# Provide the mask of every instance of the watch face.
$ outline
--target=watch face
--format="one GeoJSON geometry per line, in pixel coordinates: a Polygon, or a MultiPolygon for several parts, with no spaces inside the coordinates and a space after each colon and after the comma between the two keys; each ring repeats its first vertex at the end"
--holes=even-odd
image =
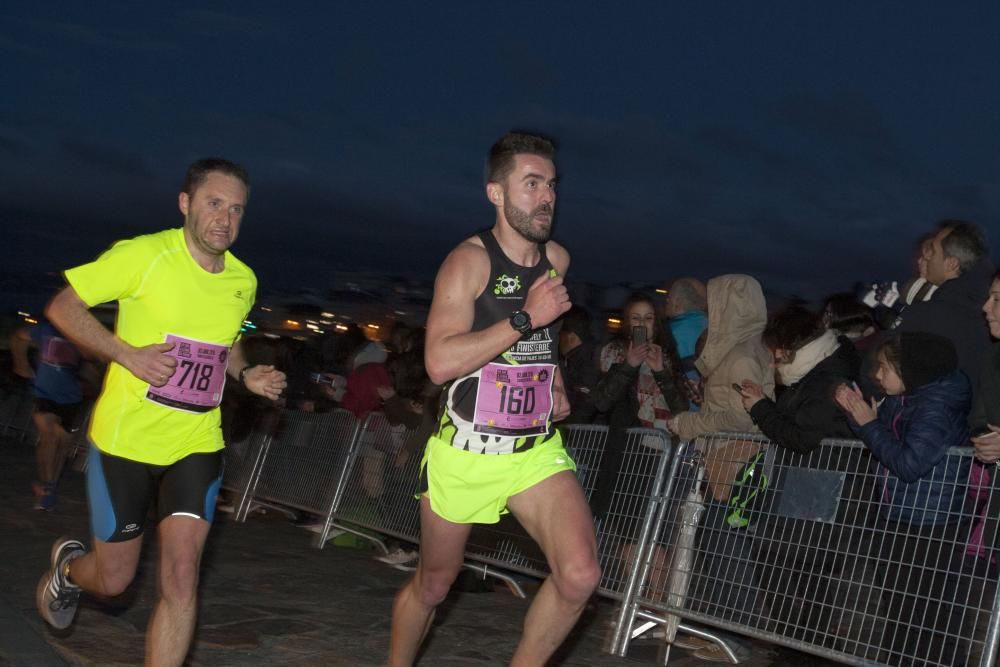
{"type": "Polygon", "coordinates": [[[511,321],[514,327],[519,330],[525,327],[529,324],[529,318],[527,314],[522,311],[516,311],[511,317],[511,321]]]}

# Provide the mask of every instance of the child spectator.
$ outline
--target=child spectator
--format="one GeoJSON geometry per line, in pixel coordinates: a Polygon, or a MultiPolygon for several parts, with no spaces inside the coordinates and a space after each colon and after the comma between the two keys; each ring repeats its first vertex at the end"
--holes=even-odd
{"type": "Polygon", "coordinates": [[[937,664],[962,664],[957,648],[961,610],[954,602],[964,546],[957,546],[970,459],[948,455],[948,448],[968,446],[967,416],[971,406],[971,391],[967,377],[958,368],[958,357],[952,342],[940,336],[919,332],[904,332],[883,342],[878,349],[876,379],[887,396],[881,404],[866,401],[856,387],[838,386],[836,400],[852,419],[855,430],[877,460],[881,479],[880,553],[887,577],[896,579],[899,589],[884,605],[889,626],[883,636],[891,640],[892,663],[903,657],[925,656],[937,664]],[[933,630],[920,628],[922,619],[933,619],[933,630]]]}

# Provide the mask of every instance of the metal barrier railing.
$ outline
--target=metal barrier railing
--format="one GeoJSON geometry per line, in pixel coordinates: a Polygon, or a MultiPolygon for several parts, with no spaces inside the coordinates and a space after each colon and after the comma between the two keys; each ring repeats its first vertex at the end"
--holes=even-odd
{"type": "MultiPolygon", "coordinates": [[[[971,449],[950,449],[940,467],[902,490],[876,463],[861,442],[828,440],[808,456],[775,447],[759,434],[711,434],[679,447],[662,495],[657,500],[657,524],[642,559],[635,596],[629,599],[623,625],[629,631],[638,620],[662,623],[667,641],[672,641],[680,620],[703,624],[693,632],[706,637],[705,626],[761,639],[848,664],[994,665],[1000,607],[990,533],[981,550],[969,544],[971,531],[992,499],[993,485],[970,477],[971,449]],[[668,577],[655,578],[655,553],[669,553],[668,577]],[[889,502],[905,491],[907,501],[889,502]]],[[[631,632],[624,632],[613,650],[624,656],[631,632]]]]}
{"type": "MultiPolygon", "coordinates": [[[[750,636],[849,664],[993,665],[1000,632],[995,559],[992,550],[995,521],[978,556],[965,553],[970,531],[986,503],[999,504],[991,485],[969,482],[970,449],[949,450],[947,472],[911,484],[925,502],[908,522],[888,513],[884,497],[889,480],[860,442],[829,440],[808,456],[773,447],[761,434],[713,434],[674,447],[664,431],[632,429],[619,441],[609,442],[607,427],[574,425],[563,429],[565,443],[577,462],[577,476],[594,509],[602,577],[597,593],[622,602],[608,649],[624,656],[638,628],[659,623],[669,643],[680,629],[719,642],[732,654],[724,632],[750,636]]],[[[251,501],[311,511],[327,518],[318,546],[322,547],[333,528],[354,532],[385,549],[384,535],[419,544],[419,455],[397,456],[408,433],[374,412],[362,425],[343,412],[330,415],[285,414],[276,432],[246,449],[255,453],[245,488],[251,501]]],[[[474,528],[466,549],[467,567],[510,581],[509,572],[544,578],[549,572],[544,556],[515,520],[474,528]]],[[[667,642],[660,658],[670,658],[667,642]]]]}
{"type": "Polygon", "coordinates": [[[420,452],[402,459],[404,441],[408,433],[404,428],[391,425],[382,413],[371,413],[358,429],[350,457],[338,482],[338,492],[327,514],[327,527],[321,535],[319,546],[323,547],[332,528],[352,532],[375,543],[384,552],[389,551],[380,535],[389,536],[419,544],[419,508],[415,497],[419,489],[420,452]]]}
{"type": "Polygon", "coordinates": [[[320,516],[328,516],[352,451],[356,443],[359,424],[352,414],[345,410],[335,410],[328,413],[308,413],[286,412],[281,414],[271,436],[255,462],[256,476],[249,485],[244,512],[237,518],[244,521],[252,506],[268,506],[295,516],[295,510],[310,512],[320,516]]]}

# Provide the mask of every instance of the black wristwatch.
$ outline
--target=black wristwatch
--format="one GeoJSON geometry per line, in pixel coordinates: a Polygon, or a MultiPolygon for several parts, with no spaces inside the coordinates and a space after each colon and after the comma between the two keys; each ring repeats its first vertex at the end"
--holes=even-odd
{"type": "Polygon", "coordinates": [[[522,334],[525,334],[532,330],[532,325],[530,316],[525,310],[517,310],[512,313],[509,318],[509,321],[512,328],[522,334]]]}

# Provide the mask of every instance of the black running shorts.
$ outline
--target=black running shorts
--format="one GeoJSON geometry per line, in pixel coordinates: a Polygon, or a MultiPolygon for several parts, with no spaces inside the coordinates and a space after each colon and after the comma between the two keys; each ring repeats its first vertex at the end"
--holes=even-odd
{"type": "Polygon", "coordinates": [[[152,503],[156,522],[173,515],[184,515],[212,522],[223,469],[223,451],[192,454],[168,466],[152,465],[106,454],[91,445],[87,473],[88,498],[90,506],[91,525],[94,536],[103,542],[119,542],[129,540],[141,535],[147,522],[152,503]]]}

